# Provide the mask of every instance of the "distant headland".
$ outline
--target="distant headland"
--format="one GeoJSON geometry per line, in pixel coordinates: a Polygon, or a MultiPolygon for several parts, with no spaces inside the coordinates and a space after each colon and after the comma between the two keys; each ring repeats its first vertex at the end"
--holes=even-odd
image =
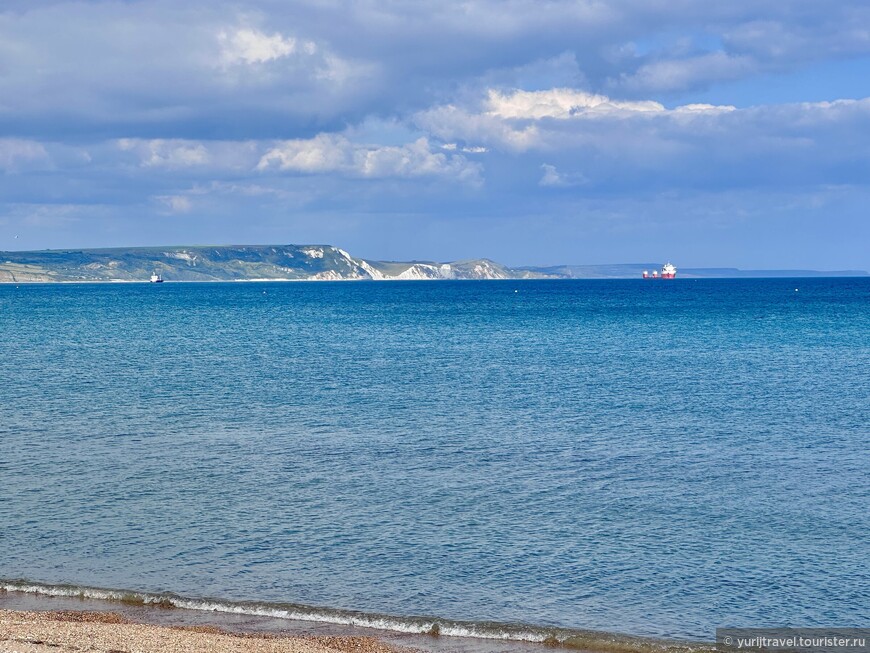
{"type": "MultiPolygon", "coordinates": [[[[0,252],[0,282],[22,283],[33,282],[147,282],[154,274],[167,281],[394,280],[506,279],[601,279],[640,278],[643,270],[656,267],[660,262],[601,265],[567,265],[544,267],[509,267],[487,259],[477,259],[447,262],[417,261],[402,262],[369,260],[355,257],[339,247],[327,245],[222,245],[218,246],[181,246],[0,252]]],[[[804,270],[742,270],[735,268],[680,268],[680,278],[816,277],[821,276],[870,276],[863,270],[822,271],[804,270]]]]}

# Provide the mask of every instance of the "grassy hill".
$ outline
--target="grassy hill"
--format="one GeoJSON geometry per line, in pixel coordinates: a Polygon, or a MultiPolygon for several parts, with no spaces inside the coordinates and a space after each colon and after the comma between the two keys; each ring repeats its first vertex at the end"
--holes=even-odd
{"type": "Polygon", "coordinates": [[[326,245],[276,245],[272,246],[217,246],[122,248],[17,252],[0,252],[0,282],[101,282],[148,281],[152,273],[158,273],[165,281],[297,280],[466,279],[489,279],[512,278],[515,273],[499,264],[483,259],[450,263],[424,262],[391,262],[369,261],[353,257],[342,249],[326,245]]]}

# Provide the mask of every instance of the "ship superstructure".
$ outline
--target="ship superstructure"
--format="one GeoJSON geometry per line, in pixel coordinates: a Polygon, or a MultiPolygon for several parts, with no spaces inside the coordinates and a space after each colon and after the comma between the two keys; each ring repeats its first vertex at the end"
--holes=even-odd
{"type": "Polygon", "coordinates": [[[662,267],[661,271],[654,270],[651,272],[644,270],[641,276],[645,279],[672,279],[676,278],[677,268],[669,262],[662,267]]]}

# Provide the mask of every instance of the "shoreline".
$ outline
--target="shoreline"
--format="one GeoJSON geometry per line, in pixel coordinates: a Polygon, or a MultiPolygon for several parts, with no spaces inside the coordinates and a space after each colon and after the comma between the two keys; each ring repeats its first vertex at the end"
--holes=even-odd
{"type": "MultiPolygon", "coordinates": [[[[614,281],[653,281],[652,277],[645,279],[639,276],[601,276],[599,277],[527,277],[481,278],[477,279],[465,278],[402,278],[392,277],[376,279],[366,278],[246,278],[224,279],[165,279],[158,284],[145,279],[65,279],[43,280],[18,280],[0,279],[0,286],[74,285],[166,285],[193,284],[204,285],[212,284],[267,283],[374,283],[397,282],[401,283],[436,282],[587,282],[614,281]]],[[[696,276],[689,273],[666,279],[657,278],[656,281],[749,281],[768,280],[772,281],[807,280],[865,280],[870,278],[870,274],[856,271],[855,274],[825,273],[801,275],[717,276],[696,276]]]]}
{"type": "Polygon", "coordinates": [[[357,636],[343,637],[317,635],[297,636],[263,633],[235,633],[213,626],[154,625],[133,620],[117,612],[65,611],[21,611],[0,609],[0,645],[6,651],[21,653],[86,650],[107,653],[135,650],[139,653],[155,653],[169,650],[179,653],[209,652],[222,653],[400,653],[402,649],[384,643],[374,637],[357,636]]]}
{"type": "Polygon", "coordinates": [[[412,649],[434,653],[538,653],[555,648],[612,653],[702,653],[715,650],[715,644],[708,642],[634,636],[602,631],[503,623],[461,621],[431,617],[405,617],[291,604],[223,601],[215,599],[196,599],[165,593],[148,593],[65,585],[47,585],[22,581],[0,581],[0,610],[55,613],[117,614],[125,619],[158,627],[204,627],[237,634],[254,634],[289,637],[309,637],[313,636],[377,638],[379,642],[403,649],[412,649]]]}

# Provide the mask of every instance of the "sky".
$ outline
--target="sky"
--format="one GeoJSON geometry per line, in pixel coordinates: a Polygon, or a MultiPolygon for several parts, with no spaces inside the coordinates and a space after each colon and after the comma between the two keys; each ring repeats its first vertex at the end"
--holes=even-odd
{"type": "Polygon", "coordinates": [[[310,0],[3,0],[0,4],[0,250],[203,244],[332,244],[369,259],[446,261],[486,257],[512,266],[673,261],[678,267],[870,269],[870,4],[863,0],[441,0],[437,2],[310,0]]]}

